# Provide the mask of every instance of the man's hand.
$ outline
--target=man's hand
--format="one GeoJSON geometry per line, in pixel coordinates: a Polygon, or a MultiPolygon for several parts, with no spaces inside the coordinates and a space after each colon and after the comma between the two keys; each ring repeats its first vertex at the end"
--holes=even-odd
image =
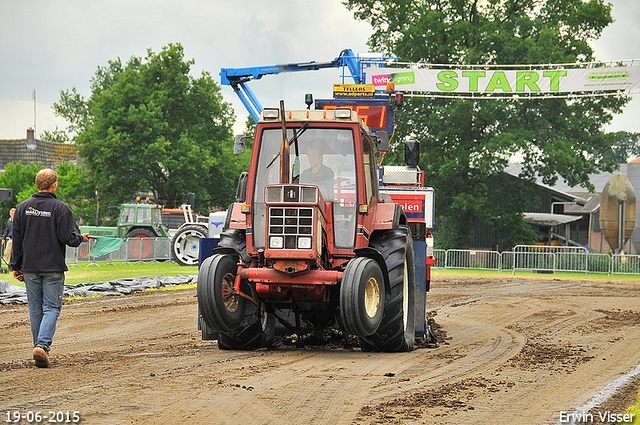
{"type": "Polygon", "coordinates": [[[89,240],[89,233],[85,233],[83,234],[82,235],[83,239],[82,242],[88,242],[89,240]]]}
{"type": "Polygon", "coordinates": [[[13,277],[19,281],[22,282],[24,282],[24,278],[23,274],[21,270],[16,270],[14,271],[13,272],[13,277]]]}

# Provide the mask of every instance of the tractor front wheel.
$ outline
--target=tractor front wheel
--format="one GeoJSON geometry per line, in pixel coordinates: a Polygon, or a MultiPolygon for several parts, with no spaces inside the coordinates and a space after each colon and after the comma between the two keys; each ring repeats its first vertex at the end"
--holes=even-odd
{"type": "Polygon", "coordinates": [[[275,315],[269,312],[265,303],[260,302],[259,307],[256,307],[255,313],[247,316],[238,330],[232,333],[220,333],[218,337],[218,348],[226,350],[252,350],[260,348],[268,348],[272,346],[275,336],[276,320],[275,315]]]}
{"type": "Polygon", "coordinates": [[[342,278],[340,290],[340,313],[345,329],[350,333],[362,337],[370,336],[377,330],[382,318],[385,295],[384,279],[380,267],[376,261],[370,258],[360,257],[352,259],[347,265],[342,278]]]}
{"type": "Polygon", "coordinates": [[[216,254],[203,261],[198,274],[197,291],[198,304],[202,317],[205,321],[209,332],[234,332],[240,327],[245,313],[247,299],[233,292],[237,268],[236,262],[232,256],[216,254]]]}

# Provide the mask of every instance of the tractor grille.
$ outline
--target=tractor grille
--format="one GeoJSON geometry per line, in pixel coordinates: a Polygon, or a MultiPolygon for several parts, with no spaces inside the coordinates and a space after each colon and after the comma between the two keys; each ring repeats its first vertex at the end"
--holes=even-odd
{"type": "Polygon", "coordinates": [[[313,225],[313,207],[271,207],[269,210],[269,249],[312,249],[313,225]]]}

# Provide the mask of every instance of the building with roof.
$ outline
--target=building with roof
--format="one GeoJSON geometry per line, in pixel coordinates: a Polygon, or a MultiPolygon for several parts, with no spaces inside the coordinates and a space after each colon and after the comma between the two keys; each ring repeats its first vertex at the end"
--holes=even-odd
{"type": "Polygon", "coordinates": [[[32,162],[36,164],[40,163],[46,167],[55,170],[59,163],[79,164],[78,148],[72,144],[68,144],[58,143],[40,140],[35,138],[35,132],[32,128],[28,128],[25,139],[0,139],[0,172],[4,172],[5,168],[8,163],[18,163],[20,160],[24,166],[32,162]]]}
{"type": "MultiPolygon", "coordinates": [[[[543,243],[551,245],[583,246],[595,252],[608,253],[612,249],[607,242],[601,230],[600,221],[601,194],[606,185],[616,173],[626,175],[636,194],[636,199],[640,199],[640,157],[628,163],[621,164],[618,170],[611,173],[605,172],[588,176],[596,191],[591,192],[585,188],[570,186],[560,178],[556,184],[549,186],[542,183],[542,179],[538,178],[536,182],[540,199],[539,207],[531,209],[524,214],[524,219],[540,232],[543,236],[543,243]]],[[[634,229],[629,239],[624,246],[624,251],[629,254],[640,254],[640,208],[636,208],[636,213],[634,229]]],[[[521,164],[511,164],[504,170],[508,174],[517,178],[522,170],[521,164]]],[[[475,238],[473,247],[485,249],[495,249],[495,246],[486,246],[486,238],[475,238]]],[[[487,229],[479,229],[480,233],[487,232],[487,229]]]]}

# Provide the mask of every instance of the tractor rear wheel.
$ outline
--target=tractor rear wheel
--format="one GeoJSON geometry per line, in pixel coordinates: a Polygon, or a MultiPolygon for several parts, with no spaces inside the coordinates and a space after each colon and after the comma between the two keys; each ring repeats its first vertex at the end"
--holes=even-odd
{"type": "Polygon", "coordinates": [[[224,248],[231,248],[235,250],[242,259],[246,262],[248,262],[247,250],[246,243],[246,234],[244,230],[232,229],[224,229],[220,235],[220,240],[217,247],[224,248]]]}
{"type": "Polygon", "coordinates": [[[218,337],[218,348],[226,350],[252,350],[260,348],[267,348],[271,347],[274,341],[275,337],[276,319],[274,315],[268,311],[267,307],[264,303],[260,303],[260,307],[256,309],[255,313],[246,317],[239,330],[233,333],[220,333],[218,337]]]}
{"type": "Polygon", "coordinates": [[[205,321],[201,316],[200,325],[202,336],[202,340],[216,340],[218,337],[218,333],[210,331],[208,326],[205,321]]]}
{"type": "Polygon", "coordinates": [[[208,232],[205,226],[197,225],[186,225],[181,227],[172,239],[171,244],[172,256],[175,262],[182,266],[190,266],[198,264],[199,256],[199,239],[207,237],[208,232]]]}
{"type": "Polygon", "coordinates": [[[143,228],[137,228],[130,231],[126,236],[129,240],[129,251],[131,256],[136,259],[144,259],[150,256],[153,250],[153,242],[149,239],[155,238],[155,234],[151,230],[143,228]]]}
{"type": "Polygon", "coordinates": [[[345,269],[342,279],[340,290],[340,316],[347,332],[362,337],[372,335],[379,327],[382,317],[384,305],[385,291],[383,274],[377,262],[371,258],[359,257],[350,260],[345,269]]]}
{"type": "Polygon", "coordinates": [[[216,254],[203,261],[198,274],[197,291],[198,304],[202,317],[205,321],[209,332],[235,332],[241,326],[245,313],[247,299],[238,294],[234,294],[233,291],[237,269],[237,264],[232,256],[216,254]]]}
{"type": "Polygon", "coordinates": [[[399,228],[381,232],[374,236],[370,245],[380,251],[385,261],[389,277],[390,289],[385,302],[383,317],[379,327],[375,333],[361,339],[361,347],[363,351],[399,352],[412,350],[415,342],[415,274],[412,238],[408,227],[403,226],[399,228]]]}

